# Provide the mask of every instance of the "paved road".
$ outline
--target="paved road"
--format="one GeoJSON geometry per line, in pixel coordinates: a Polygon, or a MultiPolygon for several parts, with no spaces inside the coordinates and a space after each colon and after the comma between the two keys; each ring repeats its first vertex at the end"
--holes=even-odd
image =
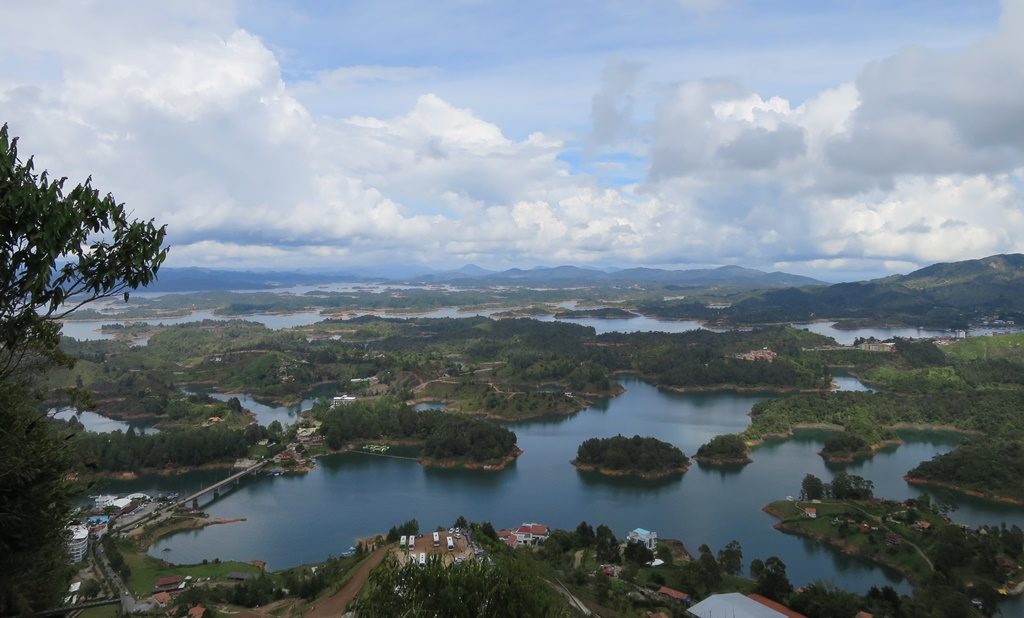
{"type": "Polygon", "coordinates": [[[101,544],[97,542],[93,545],[94,553],[101,568],[116,592],[117,592],[121,601],[122,612],[125,614],[132,614],[136,609],[138,603],[120,577],[113,569],[107,557],[101,544]]]}

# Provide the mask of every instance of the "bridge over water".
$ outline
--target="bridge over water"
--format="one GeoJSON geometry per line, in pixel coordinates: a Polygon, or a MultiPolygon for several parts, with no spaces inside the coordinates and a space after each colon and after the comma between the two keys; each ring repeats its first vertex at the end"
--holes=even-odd
{"type": "Polygon", "coordinates": [[[198,499],[202,496],[212,492],[217,495],[220,489],[232,483],[235,483],[245,476],[254,473],[270,463],[271,459],[265,459],[232,475],[216,483],[202,489],[194,493],[175,503],[175,507],[182,507],[192,503],[192,508],[198,508],[198,499]]]}

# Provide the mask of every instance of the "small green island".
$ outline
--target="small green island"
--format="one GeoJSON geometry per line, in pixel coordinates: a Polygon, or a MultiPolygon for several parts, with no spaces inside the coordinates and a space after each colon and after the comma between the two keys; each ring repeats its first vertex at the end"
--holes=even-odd
{"type": "Polygon", "coordinates": [[[707,443],[699,447],[694,459],[703,465],[744,465],[752,462],[749,456],[749,450],[745,440],[739,434],[724,434],[715,437],[707,443]]]}
{"type": "Polygon", "coordinates": [[[453,415],[437,410],[416,411],[410,406],[396,399],[385,397],[381,399],[358,401],[332,408],[324,399],[317,403],[308,415],[319,423],[318,432],[327,448],[336,451],[354,450],[367,441],[385,444],[407,444],[421,447],[420,463],[425,466],[499,470],[511,464],[522,452],[517,446],[517,437],[515,433],[488,420],[464,415],[453,415]]]}
{"type": "Polygon", "coordinates": [[[846,432],[839,432],[826,439],[819,454],[829,463],[849,463],[859,459],[869,457],[875,450],[862,437],[846,432]]]}
{"type": "Polygon", "coordinates": [[[689,466],[689,459],[678,447],[651,437],[643,437],[636,435],[630,438],[619,435],[611,438],[592,438],[585,441],[578,447],[577,456],[571,463],[580,471],[595,471],[601,474],[611,476],[634,476],[647,479],[658,478],[685,473],[689,466]]]}

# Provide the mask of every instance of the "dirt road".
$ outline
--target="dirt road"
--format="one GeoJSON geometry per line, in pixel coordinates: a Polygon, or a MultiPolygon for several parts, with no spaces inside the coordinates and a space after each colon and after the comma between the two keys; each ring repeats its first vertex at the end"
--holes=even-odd
{"type": "Polygon", "coordinates": [[[371,571],[382,562],[388,551],[388,547],[383,547],[376,550],[364,561],[358,567],[350,580],[335,594],[322,600],[311,606],[306,615],[307,618],[335,618],[343,615],[347,606],[358,594],[367,580],[371,571]]]}

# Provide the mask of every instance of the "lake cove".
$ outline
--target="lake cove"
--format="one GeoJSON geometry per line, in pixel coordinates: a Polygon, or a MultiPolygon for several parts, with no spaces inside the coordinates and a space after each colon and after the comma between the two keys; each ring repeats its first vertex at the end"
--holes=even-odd
{"type": "MultiPolygon", "coordinates": [[[[760,510],[765,504],[798,493],[803,474],[812,473],[828,481],[840,469],[873,480],[877,495],[898,500],[927,493],[934,499],[955,500],[959,507],[952,517],[972,526],[1003,521],[1024,525],[1024,509],[910,486],[900,478],[920,461],[951,449],[959,437],[935,432],[904,432],[905,444],[878,452],[872,459],[845,466],[828,466],[817,456],[826,433],[798,432],[794,438],[767,442],[751,451],[753,463],[741,468],[692,466],[683,476],[654,482],[579,472],[569,464],[579,443],[588,438],[638,434],[655,436],[679,447],[689,456],[713,436],[746,428],[751,405],[770,396],[750,393],[667,393],[636,378],[624,377],[625,394],[596,403],[577,415],[512,424],[524,452],[509,469],[499,472],[427,469],[412,461],[351,453],[321,457],[313,471],[303,476],[249,477],[238,489],[203,508],[216,518],[246,517],[246,522],[174,534],[153,545],[150,554],[173,562],[188,563],[209,559],[266,560],[273,570],[321,560],[344,551],[354,540],[414,517],[424,526],[448,525],[459,515],[504,526],[533,520],[572,530],[580,521],[609,524],[619,536],[638,526],[657,531],[660,536],[681,539],[691,551],[704,542],[716,551],[734,538],[742,544],[745,564],[755,557],[779,556],[787,565],[791,579],[797,586],[821,578],[861,593],[873,585],[892,585],[909,590],[896,574],[814,542],[773,531],[774,518],[760,510]]],[[[223,477],[223,471],[197,471],[174,477],[147,476],[131,481],[111,481],[96,489],[101,492],[186,492],[223,477]]]]}

